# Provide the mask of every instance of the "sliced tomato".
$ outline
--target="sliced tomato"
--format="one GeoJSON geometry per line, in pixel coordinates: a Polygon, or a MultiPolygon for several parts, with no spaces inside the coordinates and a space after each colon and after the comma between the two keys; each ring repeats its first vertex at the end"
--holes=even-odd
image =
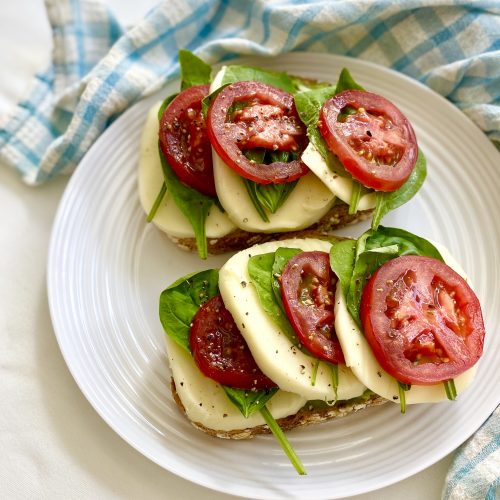
{"type": "Polygon", "coordinates": [[[290,151],[300,154],[307,145],[306,129],[298,117],[292,95],[270,85],[253,81],[245,81],[231,84],[221,90],[210,106],[207,119],[207,128],[210,141],[216,152],[227,165],[241,176],[261,184],[290,182],[299,178],[309,171],[307,166],[298,159],[287,162],[277,161],[269,164],[259,163],[246,158],[244,151],[262,148],[272,151],[290,151]]]}
{"type": "Polygon", "coordinates": [[[180,180],[189,186],[208,196],[216,196],[212,162],[212,152],[206,129],[205,120],[201,111],[201,100],[208,95],[209,85],[201,85],[188,88],[175,97],[165,110],[160,121],[159,137],[161,149],[166,159],[180,180]]]}
{"type": "Polygon", "coordinates": [[[231,387],[248,390],[257,389],[264,389],[276,387],[275,383],[262,373],[255,361],[231,314],[225,307],[221,295],[216,295],[201,306],[193,320],[190,332],[190,346],[195,362],[203,374],[221,384],[231,387]]]}
{"type": "Polygon", "coordinates": [[[282,299],[287,316],[295,331],[300,342],[313,354],[319,358],[335,364],[344,364],[345,362],[342,350],[335,332],[334,321],[334,298],[337,279],[330,267],[329,255],[325,252],[312,251],[310,252],[301,252],[290,259],[283,270],[281,278],[281,287],[282,299]]]}
{"type": "Polygon", "coordinates": [[[391,375],[401,382],[409,384],[434,384],[454,378],[475,364],[482,354],[485,330],[480,305],[478,299],[466,281],[447,265],[435,259],[418,256],[402,256],[386,262],[373,274],[364,289],[361,302],[360,315],[366,338],[381,366],[391,375]]]}
{"type": "Polygon", "coordinates": [[[403,185],[415,166],[418,154],[418,147],[414,131],[409,121],[397,107],[385,98],[373,93],[357,90],[346,90],[336,95],[325,102],[321,110],[318,126],[329,148],[338,158],[348,172],[364,186],[381,191],[394,191],[403,185]]]}

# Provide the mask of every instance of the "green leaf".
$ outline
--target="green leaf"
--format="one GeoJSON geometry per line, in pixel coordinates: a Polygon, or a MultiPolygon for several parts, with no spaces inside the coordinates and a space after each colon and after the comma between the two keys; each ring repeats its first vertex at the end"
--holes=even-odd
{"type": "Polygon", "coordinates": [[[454,381],[454,379],[450,379],[443,382],[443,383],[447,397],[450,400],[455,400],[457,396],[457,393],[454,381]]]}
{"type": "Polygon", "coordinates": [[[163,291],[160,296],[159,309],[160,320],[165,332],[179,345],[190,353],[189,340],[189,336],[190,326],[193,318],[202,304],[218,293],[218,270],[211,269],[204,271],[190,274],[179,279],[163,291]]]}
{"type": "Polygon", "coordinates": [[[214,203],[214,199],[210,197],[206,196],[182,183],[178,178],[164,157],[160,148],[158,148],[162,166],[166,186],[177,206],[189,221],[194,231],[199,255],[201,259],[206,259],[208,254],[205,227],[206,220],[211,207],[214,203]]]}
{"type": "Polygon", "coordinates": [[[193,86],[210,84],[212,68],[190,51],[182,49],[179,52],[179,62],[181,70],[181,90],[185,90],[185,89],[193,86]]]}
{"type": "Polygon", "coordinates": [[[166,193],[167,192],[167,188],[165,182],[163,182],[160,190],[146,219],[148,223],[152,221],[154,218],[166,193]]]}
{"type": "Polygon", "coordinates": [[[343,68],[339,76],[338,81],[336,87],[336,94],[346,90],[360,90],[364,91],[365,89],[360,85],[356,82],[350,73],[347,68],[343,68]]]}
{"type": "Polygon", "coordinates": [[[418,191],[421,187],[426,177],[426,160],[421,150],[419,150],[416,164],[410,175],[406,181],[398,190],[391,192],[377,192],[376,197],[376,206],[372,220],[372,229],[377,229],[383,217],[389,212],[399,207],[409,201],[418,191]]]}
{"type": "Polygon", "coordinates": [[[360,199],[361,199],[362,193],[362,187],[363,187],[360,183],[356,182],[353,182],[353,183],[350,200],[348,213],[350,214],[354,214],[357,212],[360,199]]]}
{"type": "Polygon", "coordinates": [[[268,407],[263,407],[260,411],[266,423],[295,469],[301,476],[307,474],[303,465],[293,449],[286,436],[272,415],[267,408],[268,407]]]}
{"type": "Polygon", "coordinates": [[[273,265],[275,261],[275,253],[268,253],[254,256],[249,259],[247,268],[261,305],[263,309],[293,344],[297,346],[299,343],[295,333],[284,311],[281,300],[277,301],[273,287],[273,265]]]}
{"type": "Polygon", "coordinates": [[[348,292],[356,256],[356,240],[352,240],[351,239],[334,242],[330,251],[330,264],[331,268],[338,278],[342,287],[345,296],[347,297],[348,292]]]}
{"type": "Polygon", "coordinates": [[[294,96],[296,108],[300,118],[307,127],[312,126],[316,127],[319,119],[320,111],[325,101],[332,97],[336,94],[336,86],[328,86],[299,92],[294,96]]]}
{"type": "MultiPolygon", "coordinates": [[[[248,179],[242,178],[244,182],[250,198],[259,215],[264,222],[269,222],[268,213],[275,213],[284,203],[299,181],[295,181],[279,184],[262,184],[254,182],[248,179]]],[[[270,152],[263,148],[244,151],[245,156],[250,160],[256,163],[266,164],[279,161],[284,162],[291,160],[291,154],[287,151],[274,151],[270,152]]]]}
{"type": "Polygon", "coordinates": [[[176,94],[173,94],[164,99],[158,111],[158,120],[161,120],[164,111],[167,107],[172,101],[176,96],[177,98],[178,93],[174,93],[176,94]]]}
{"type": "Polygon", "coordinates": [[[249,390],[237,389],[225,386],[221,386],[232,403],[238,408],[245,418],[247,418],[255,412],[261,410],[274,395],[278,390],[278,388],[257,391],[249,390]]]}
{"type": "Polygon", "coordinates": [[[221,86],[214,91],[210,94],[202,99],[202,104],[201,108],[202,114],[206,119],[208,112],[208,110],[212,102],[216,97],[227,85],[227,84],[221,86]]]}
{"type": "Polygon", "coordinates": [[[277,87],[287,92],[292,93],[296,91],[296,88],[290,76],[285,72],[278,72],[260,68],[241,65],[231,65],[226,67],[223,77],[221,81],[221,85],[225,85],[241,81],[256,81],[277,87]]]}
{"type": "Polygon", "coordinates": [[[400,405],[400,410],[402,414],[405,414],[406,410],[406,399],[405,392],[409,390],[411,387],[411,385],[403,383],[398,381],[398,386],[400,405]]]}
{"type": "Polygon", "coordinates": [[[283,270],[290,259],[301,252],[301,249],[281,247],[274,252],[274,260],[271,271],[272,279],[272,289],[275,301],[284,313],[285,310],[282,302],[281,293],[281,277],[283,270]]]}
{"type": "Polygon", "coordinates": [[[339,278],[346,300],[347,307],[351,315],[358,325],[360,325],[359,310],[362,293],[367,281],[376,270],[387,261],[402,255],[416,255],[432,257],[442,261],[442,257],[436,248],[428,241],[409,232],[396,228],[388,228],[380,226],[377,231],[369,230],[362,235],[355,243],[348,240],[334,243],[330,252],[330,262],[332,269],[339,278]]]}

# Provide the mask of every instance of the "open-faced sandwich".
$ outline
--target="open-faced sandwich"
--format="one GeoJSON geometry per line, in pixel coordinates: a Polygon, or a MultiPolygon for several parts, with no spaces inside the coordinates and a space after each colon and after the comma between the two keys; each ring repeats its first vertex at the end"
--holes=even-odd
{"type": "Polygon", "coordinates": [[[418,191],[426,175],[425,159],[419,150],[413,128],[401,111],[384,97],[365,91],[344,68],[335,84],[318,82],[285,73],[238,65],[224,66],[212,76],[212,68],[188,51],[181,51],[179,57],[181,69],[181,90],[150,110],[142,136],[139,173],[139,190],[141,202],[150,219],[182,248],[197,250],[202,259],[211,253],[239,250],[253,244],[276,239],[278,233],[294,233],[306,229],[328,231],[373,215],[372,228],[376,228],[386,213],[408,201],[418,191]]]}
{"type": "Polygon", "coordinates": [[[177,403],[196,427],[218,437],[240,439],[272,431],[299,473],[306,472],[282,430],[333,418],[389,401],[399,404],[404,414],[407,404],[436,402],[454,398],[471,383],[483,348],[484,326],[479,301],[468,283],[464,272],[445,249],[403,230],[381,226],[376,230],[369,230],[356,240],[329,238],[296,238],[258,244],[231,257],[221,269],[194,273],[179,279],[162,292],[160,299],[160,319],[165,331],[172,378],[172,392],[177,403]]]}

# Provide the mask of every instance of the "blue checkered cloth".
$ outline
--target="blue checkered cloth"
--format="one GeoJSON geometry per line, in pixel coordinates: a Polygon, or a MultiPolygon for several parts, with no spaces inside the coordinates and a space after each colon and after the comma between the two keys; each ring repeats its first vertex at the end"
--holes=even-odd
{"type": "Polygon", "coordinates": [[[72,172],[92,144],[113,120],[133,103],[159,89],[167,81],[178,76],[177,52],[180,47],[194,50],[210,64],[249,53],[268,56],[294,50],[325,52],[347,55],[391,67],[422,82],[449,99],[467,114],[491,139],[500,142],[500,1],[422,0],[281,1],[257,0],[169,0],[159,4],[136,26],[124,33],[109,11],[96,0],[45,0],[54,38],[53,63],[47,71],[36,76],[31,92],[8,116],[0,120],[0,162],[17,168],[28,184],[39,184],[61,172],[72,172]]]}
{"type": "MultiPolygon", "coordinates": [[[[29,95],[9,115],[0,120],[0,161],[17,168],[28,184],[39,184],[61,172],[72,172],[92,144],[113,120],[133,103],[161,88],[164,83],[178,76],[177,52],[180,47],[193,50],[210,64],[242,55],[270,56],[293,50],[335,53],[368,60],[395,69],[420,81],[447,98],[465,112],[492,140],[500,142],[500,1],[420,0],[281,1],[257,0],[168,0],[158,5],[136,26],[125,33],[108,10],[96,0],[45,0],[54,38],[53,65],[36,77],[29,95]]],[[[449,473],[443,495],[445,499],[493,498],[499,484],[500,414],[498,408],[479,432],[460,449],[449,473]]]]}

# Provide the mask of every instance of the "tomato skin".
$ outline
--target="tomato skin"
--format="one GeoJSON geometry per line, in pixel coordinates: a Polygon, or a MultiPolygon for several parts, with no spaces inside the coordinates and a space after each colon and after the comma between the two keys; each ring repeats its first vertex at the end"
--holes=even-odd
{"type": "Polygon", "coordinates": [[[255,389],[259,390],[276,387],[275,383],[262,373],[255,361],[231,314],[225,307],[221,295],[216,295],[202,305],[193,319],[190,331],[189,341],[194,360],[202,373],[208,377],[223,385],[240,389],[250,390],[255,389]]]}
{"type": "Polygon", "coordinates": [[[320,112],[319,129],[329,148],[338,158],[348,172],[364,186],[380,191],[393,192],[403,185],[411,173],[417,161],[418,147],[414,130],[409,121],[397,107],[385,98],[373,93],[357,90],[346,90],[334,96],[325,102],[320,112]],[[359,111],[346,117],[343,121],[339,121],[339,116],[344,108],[352,108],[359,111]]]}
{"type": "Polygon", "coordinates": [[[241,176],[255,182],[263,184],[292,182],[310,172],[308,168],[300,159],[287,162],[275,162],[266,165],[251,161],[242,153],[244,149],[260,148],[271,149],[275,151],[295,151],[299,153],[304,149],[307,143],[306,131],[296,112],[294,101],[291,95],[275,87],[255,81],[234,82],[222,89],[212,102],[207,115],[207,131],[212,146],[223,161],[241,176]],[[248,105],[232,117],[228,116],[228,112],[234,104],[248,103],[248,105]]]}
{"type": "Polygon", "coordinates": [[[439,383],[454,378],[474,365],[482,354],[485,330],[479,300],[465,280],[447,265],[433,258],[417,256],[402,256],[386,262],[374,273],[364,288],[360,308],[360,316],[366,338],[376,358],[385,371],[401,382],[409,384],[428,385],[439,383]]]}
{"type": "Polygon", "coordinates": [[[184,183],[205,195],[215,197],[216,193],[212,162],[212,152],[206,129],[205,120],[201,112],[201,100],[208,95],[209,85],[200,85],[187,88],[174,98],[164,111],[160,121],[159,137],[161,149],[166,159],[180,180],[184,183]]]}
{"type": "Polygon", "coordinates": [[[315,251],[301,252],[290,259],[283,270],[281,278],[281,288],[282,298],[286,313],[301,343],[307,350],[321,359],[334,364],[345,364],[344,356],[339,342],[335,334],[334,323],[334,297],[337,280],[330,267],[329,255],[325,252],[315,251]]]}

